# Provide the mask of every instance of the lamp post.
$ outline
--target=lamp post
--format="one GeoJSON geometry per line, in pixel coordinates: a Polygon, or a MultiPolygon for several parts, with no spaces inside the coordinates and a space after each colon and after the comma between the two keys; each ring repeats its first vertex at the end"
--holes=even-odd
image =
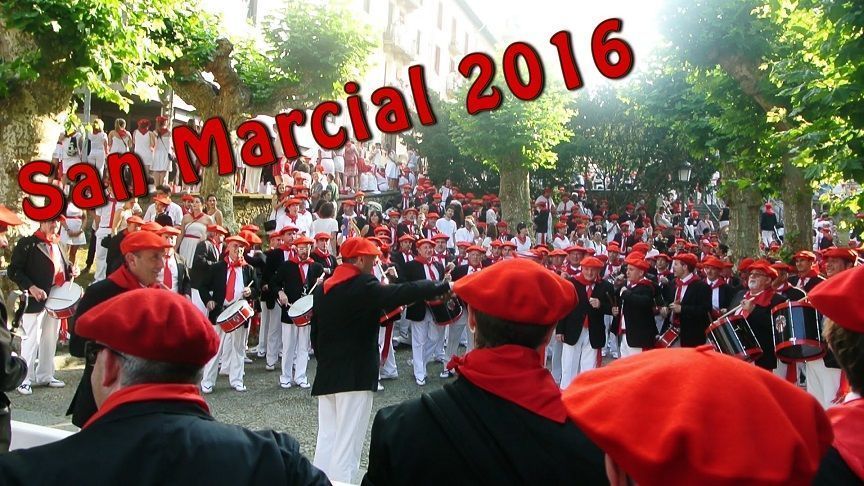
{"type": "Polygon", "coordinates": [[[683,183],[689,182],[691,176],[692,168],[691,164],[685,161],[683,165],[679,168],[678,173],[679,181],[683,183]]]}

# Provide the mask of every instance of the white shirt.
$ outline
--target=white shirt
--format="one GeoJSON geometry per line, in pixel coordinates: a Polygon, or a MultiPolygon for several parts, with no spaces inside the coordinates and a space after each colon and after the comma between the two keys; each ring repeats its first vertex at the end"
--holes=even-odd
{"type": "Polygon", "coordinates": [[[455,239],[455,244],[463,241],[468,242],[472,244],[474,243],[475,237],[474,232],[468,229],[464,227],[459,229],[455,233],[454,237],[455,239]]]}
{"type": "Polygon", "coordinates": [[[497,212],[493,208],[489,208],[486,212],[486,218],[487,228],[490,228],[496,225],[498,221],[497,216],[497,212]]]}
{"type": "Polygon", "coordinates": [[[553,248],[563,250],[570,246],[570,242],[569,238],[565,235],[556,234],[554,237],[552,242],[553,248]]]}
{"type": "Polygon", "coordinates": [[[569,214],[575,205],[575,203],[571,200],[563,201],[557,205],[557,212],[560,214],[569,214]]]}
{"type": "Polygon", "coordinates": [[[339,230],[337,221],[333,218],[324,218],[313,221],[310,227],[310,236],[313,237],[319,233],[326,233],[331,235],[339,230]]]}
{"type": "Polygon", "coordinates": [[[96,209],[96,213],[100,218],[99,229],[108,229],[112,227],[114,216],[122,210],[118,202],[109,200],[109,202],[105,205],[96,209]]]}
{"type": "Polygon", "coordinates": [[[526,236],[524,243],[519,241],[518,237],[513,237],[510,241],[516,245],[516,251],[527,251],[531,249],[532,243],[530,238],[526,236]]]}
{"type": "MultiPolygon", "coordinates": [[[[712,293],[712,309],[719,309],[719,287],[711,289],[712,293]]],[[[711,286],[717,281],[711,281],[706,279],[706,283],[711,286]]]]}
{"type": "Polygon", "coordinates": [[[225,295],[226,297],[222,305],[228,305],[233,303],[239,300],[243,297],[243,290],[245,286],[243,278],[243,274],[242,267],[238,267],[234,268],[236,275],[234,289],[234,300],[230,301],[227,300],[228,293],[227,290],[227,283],[230,276],[232,267],[230,263],[228,263],[226,271],[226,291],[225,295]]]}
{"type": "Polygon", "coordinates": [[[436,223],[436,229],[441,233],[448,236],[447,247],[450,248],[454,248],[455,244],[454,240],[457,227],[455,220],[445,218],[439,218],[436,223]]]}

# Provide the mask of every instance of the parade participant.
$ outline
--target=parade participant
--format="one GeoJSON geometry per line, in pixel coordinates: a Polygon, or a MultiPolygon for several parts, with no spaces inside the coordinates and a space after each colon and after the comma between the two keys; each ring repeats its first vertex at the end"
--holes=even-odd
{"type": "Polygon", "coordinates": [[[528,251],[533,246],[533,242],[531,240],[528,235],[529,230],[525,223],[517,223],[517,234],[509,241],[514,245],[517,252],[521,252],[528,251]]]}
{"type": "Polygon", "coordinates": [[[618,243],[612,242],[607,247],[607,251],[608,261],[603,278],[611,281],[614,285],[618,286],[623,281],[622,276],[624,260],[620,258],[621,253],[621,249],[618,243]]]}
{"type": "Polygon", "coordinates": [[[564,393],[563,400],[570,417],[605,454],[605,467],[609,483],[615,485],[638,484],[648,486],[695,484],[706,485],[756,484],[761,485],[805,485],[810,483],[831,440],[830,424],[816,402],[804,392],[736,358],[717,353],[705,345],[692,349],[672,349],[648,352],[579,376],[564,393]],[[745,416],[757,421],[741,420],[745,416]],[[754,429],[753,422],[761,425],[754,429]]]}
{"type": "Polygon", "coordinates": [[[767,246],[773,242],[778,222],[777,217],[773,210],[773,205],[769,202],[764,204],[764,211],[760,215],[760,222],[761,242],[767,246]]]}
{"type": "Polygon", "coordinates": [[[126,219],[126,228],[117,232],[117,234],[108,238],[103,238],[102,243],[103,247],[107,241],[106,264],[106,268],[107,274],[111,274],[123,265],[124,259],[120,247],[123,240],[127,235],[136,232],[144,222],[140,217],[134,215],[126,219]]]}
{"type": "Polygon", "coordinates": [[[20,238],[13,249],[8,270],[8,275],[21,291],[29,293],[29,298],[21,320],[23,333],[28,338],[21,341],[21,356],[26,362],[28,371],[27,376],[17,389],[18,393],[25,395],[33,394],[31,385],[44,385],[54,388],[64,387],[66,383],[54,377],[55,368],[54,359],[59,333],[60,321],[49,314],[44,306],[52,289],[62,285],[70,279],[78,275],[78,269],[68,262],[62,252],[59,243],[57,219],[38,223],[40,228],[31,235],[20,238]]]}
{"type": "Polygon", "coordinates": [[[502,244],[499,240],[495,240],[490,243],[489,252],[489,265],[493,264],[501,260],[502,256],[502,244]]]}
{"type": "MultiPolygon", "coordinates": [[[[840,366],[832,350],[830,348],[825,356],[821,359],[806,362],[804,366],[808,392],[815,396],[818,401],[826,408],[830,407],[836,397],[841,386],[841,373],[840,366]]],[[[831,282],[831,280],[853,266],[856,260],[856,253],[848,248],[835,248],[823,250],[822,255],[824,260],[826,279],[820,286],[831,282]]],[[[850,302],[850,307],[854,307],[858,303],[850,302]]]]}
{"type": "Polygon", "coordinates": [[[794,286],[800,288],[808,293],[814,289],[819,284],[826,279],[819,274],[817,266],[815,268],[816,255],[812,252],[803,250],[796,253],[793,258],[796,274],[789,277],[789,283],[794,286]]]}
{"type": "Polygon", "coordinates": [[[748,277],[746,281],[748,290],[739,291],[730,304],[734,307],[741,305],[740,309],[735,313],[745,317],[762,349],[763,353],[760,358],[755,361],[756,365],[770,371],[774,370],[779,377],[786,377],[786,364],[776,359],[771,314],[771,310],[777,305],[788,300],[785,296],[776,293],[771,284],[777,273],[767,262],[760,260],[747,267],[748,277]]]}
{"type": "Polygon", "coordinates": [[[295,384],[304,390],[311,387],[306,374],[310,350],[310,329],[308,325],[299,327],[294,324],[288,313],[289,306],[309,292],[313,287],[323,282],[324,268],[309,257],[314,240],[306,237],[301,237],[293,241],[296,253],[287,261],[280,264],[269,283],[270,288],[277,293],[277,300],[282,309],[281,315],[282,333],[282,367],[279,386],[286,389],[295,384]]]}
{"type": "Polygon", "coordinates": [[[660,310],[664,317],[668,314],[671,325],[680,329],[680,339],[674,344],[684,347],[693,347],[706,343],[705,331],[710,323],[711,301],[711,288],[694,273],[698,262],[697,257],[691,253],[679,253],[673,257],[672,269],[676,278],[674,282],[675,288],[674,299],[668,307],[660,310]]]}
{"type": "Polygon", "coordinates": [[[479,233],[473,216],[466,216],[464,219],[464,226],[458,229],[454,234],[455,246],[457,246],[462,243],[474,244],[478,237],[479,233]]]}
{"type": "Polygon", "coordinates": [[[572,285],[535,263],[522,258],[499,264],[461,279],[455,286],[456,292],[468,305],[468,326],[475,336],[477,349],[450,363],[458,376],[457,380],[432,393],[379,411],[373,424],[368,471],[362,484],[415,484],[421,477],[424,484],[565,484],[575,480],[587,484],[604,484],[602,455],[567,418],[560,400],[560,391],[541,363],[540,351],[550,339],[556,323],[577,304],[572,285]],[[410,450],[399,445],[405,437],[424,437],[410,450]],[[434,453],[437,461],[425,459],[434,453]]]}
{"type": "Polygon", "coordinates": [[[330,277],[337,266],[337,260],[330,252],[330,244],[331,236],[327,233],[319,233],[314,235],[315,247],[310,256],[314,261],[322,266],[325,278],[330,277]]]}
{"type": "Polygon", "coordinates": [[[514,258],[516,253],[517,245],[510,241],[502,243],[501,247],[502,249],[501,260],[508,260],[514,258]]]}
{"type": "Polygon", "coordinates": [[[570,241],[566,233],[567,229],[567,223],[559,222],[554,225],[555,233],[552,240],[552,245],[554,249],[558,249],[563,250],[570,246],[570,241]]]}
{"type": "Polygon", "coordinates": [[[399,237],[399,251],[394,254],[393,259],[394,263],[397,265],[397,269],[400,274],[403,274],[405,266],[408,262],[414,261],[415,257],[413,249],[415,239],[412,235],[406,234],[399,237]]]}
{"type": "MultiPolygon", "coordinates": [[[[383,391],[384,387],[379,381],[384,380],[392,380],[398,378],[398,372],[393,344],[393,336],[394,320],[390,321],[380,327],[378,338],[378,348],[380,356],[379,378],[378,391],[383,391]]],[[[388,252],[389,245],[386,236],[369,238],[370,241],[374,242],[381,253],[373,269],[373,275],[383,286],[398,282],[398,274],[395,265],[389,261],[388,252]]],[[[388,309],[383,312],[391,311],[388,309]]]]}
{"type": "Polygon", "coordinates": [[[367,224],[365,219],[355,213],[355,202],[352,200],[345,200],[342,204],[341,214],[337,216],[337,221],[339,221],[339,229],[342,239],[357,237],[361,236],[361,229],[367,224]]]}
{"type": "Polygon", "coordinates": [[[601,350],[606,346],[606,334],[604,315],[611,313],[611,304],[614,297],[614,288],[599,276],[605,265],[596,257],[586,257],[579,263],[583,271],[571,281],[575,288],[577,296],[577,306],[557,324],[556,339],[562,343],[561,358],[561,376],[560,385],[562,389],[566,388],[574,378],[584,372],[601,366],[601,350]]]}
{"type": "Polygon", "coordinates": [[[278,267],[274,262],[288,261],[282,246],[282,234],[278,231],[271,231],[269,235],[269,248],[263,255],[264,265],[261,271],[261,323],[259,331],[259,341],[257,356],[265,358],[265,371],[273,371],[278,360],[282,344],[281,308],[276,305],[276,291],[270,288],[269,283],[278,267]]]}
{"type": "MultiPolygon", "coordinates": [[[[466,328],[468,317],[464,309],[466,304],[460,299],[460,304],[464,310],[457,320],[445,327],[440,334],[438,345],[444,350],[443,355],[447,362],[454,357],[459,355],[458,349],[466,328]]],[[[466,250],[466,263],[455,267],[452,272],[452,278],[455,283],[467,276],[480,271],[483,267],[482,262],[486,250],[483,247],[472,245],[466,250]]],[[[474,346],[472,333],[468,332],[466,344],[466,352],[469,352],[474,346]]],[[[439,375],[440,378],[448,378],[454,376],[453,372],[445,368],[439,375]]]]}
{"type": "MultiPolygon", "coordinates": [[[[11,440],[11,404],[5,392],[11,392],[21,385],[27,377],[28,371],[26,361],[12,353],[12,335],[7,328],[8,318],[7,312],[17,316],[23,315],[24,308],[17,312],[14,308],[6,309],[4,303],[0,301],[0,455],[8,451],[11,440]]],[[[24,222],[12,211],[0,204],[0,248],[5,248],[9,245],[5,234],[9,226],[18,226],[24,222]]],[[[12,325],[16,324],[13,319],[12,325]]]]}
{"type": "Polygon", "coordinates": [[[157,278],[157,282],[167,289],[184,296],[191,297],[191,287],[188,269],[185,262],[174,250],[176,243],[177,236],[181,233],[179,229],[172,226],[168,226],[163,228],[156,233],[164,238],[171,247],[165,251],[163,268],[157,278]]]}
{"type": "Polygon", "coordinates": [[[571,278],[574,278],[581,273],[580,265],[586,254],[586,249],[578,245],[568,246],[565,250],[567,256],[565,262],[562,276],[571,278]]]}
{"type": "Polygon", "coordinates": [[[850,390],[845,396],[839,397],[842,404],[828,409],[827,414],[833,426],[834,436],[833,446],[823,458],[821,467],[813,484],[823,485],[846,484],[859,484],[864,481],[864,415],[864,401],[861,397],[864,392],[864,318],[860,306],[848,305],[850,301],[858,299],[864,286],[864,267],[860,266],[835,275],[808,294],[810,303],[824,316],[823,333],[845,374],[850,390]]]}
{"type": "MultiPolygon", "coordinates": [[[[163,255],[169,246],[165,239],[151,232],[137,231],[125,237],[120,249],[124,257],[124,264],[105,279],[89,286],[85,291],[78,305],[72,322],[77,323],[79,319],[95,306],[125,292],[145,287],[153,287],[157,285],[159,274],[164,265],[163,255]]],[[[98,409],[92,391],[90,378],[93,370],[92,364],[85,367],[81,380],[66,413],[72,416],[71,422],[81,428],[98,409]]],[[[73,356],[85,357],[86,338],[78,335],[77,329],[73,326],[70,341],[70,352],[73,356]]]]}
{"type": "Polygon", "coordinates": [[[101,243],[106,237],[110,237],[116,233],[116,229],[119,223],[119,215],[122,209],[120,203],[115,200],[113,196],[113,190],[107,180],[103,178],[103,185],[108,197],[108,202],[104,205],[95,209],[94,218],[94,226],[97,228],[95,234],[95,259],[96,269],[94,275],[94,282],[102,280],[107,276],[107,247],[101,243]]]}
{"type": "Polygon", "coordinates": [[[459,241],[456,246],[457,248],[457,253],[454,258],[454,264],[458,266],[461,265],[465,265],[468,263],[467,258],[467,249],[472,246],[474,246],[473,244],[467,241],[459,241]]]}
{"type": "Polygon", "coordinates": [[[243,254],[248,244],[244,239],[238,236],[230,236],[225,239],[226,257],[212,264],[207,278],[201,291],[202,299],[206,301],[208,316],[219,338],[219,352],[205,364],[200,385],[202,392],[206,394],[212,393],[217,378],[220,357],[228,369],[230,386],[237,392],[245,392],[246,388],[243,383],[245,348],[245,334],[241,329],[226,333],[216,324],[219,316],[226,307],[241,299],[255,299],[259,290],[252,267],[246,264],[243,254]]]}
{"type": "Polygon", "coordinates": [[[292,226],[297,227],[300,233],[305,234],[304,230],[307,231],[310,229],[304,226],[305,222],[300,216],[299,211],[303,201],[296,197],[291,197],[284,202],[285,212],[278,217],[276,223],[276,229],[281,230],[290,224],[292,226]]]}
{"type": "Polygon", "coordinates": [[[182,233],[179,240],[178,252],[190,266],[190,270],[194,265],[195,250],[198,244],[207,237],[207,230],[208,226],[215,224],[211,217],[203,212],[203,201],[200,195],[191,196],[190,212],[182,217],[180,224],[182,228],[182,233]]]}
{"type": "Polygon", "coordinates": [[[504,243],[510,241],[511,237],[508,230],[509,226],[507,222],[503,220],[501,220],[496,223],[496,227],[498,235],[498,241],[504,243]]]}
{"type": "Polygon", "coordinates": [[[533,221],[534,224],[535,234],[537,244],[546,244],[549,237],[551,221],[550,205],[552,201],[538,201],[536,204],[536,208],[533,221]]]}
{"type": "Polygon", "coordinates": [[[611,313],[618,321],[618,336],[620,344],[620,356],[625,357],[637,354],[654,347],[654,341],[656,333],[656,325],[654,319],[654,308],[655,290],[653,284],[643,276],[651,264],[644,260],[644,254],[634,253],[625,258],[626,267],[626,281],[620,290],[620,298],[612,304],[611,313]]]}
{"type": "Polygon", "coordinates": [[[548,268],[552,271],[559,274],[565,270],[565,265],[564,264],[567,254],[564,250],[556,249],[549,253],[548,258],[549,259],[548,268]]]}
{"type": "Polygon", "coordinates": [[[156,484],[254,484],[298,482],[324,485],[330,482],[300,454],[298,443],[289,436],[272,431],[252,432],[240,427],[216,422],[195,386],[203,364],[217,352],[218,339],[208,323],[185,298],[159,290],[141,289],[127,292],[93,308],[78,321],[78,331],[88,341],[87,364],[94,369],[92,384],[99,410],[79,432],[57,442],[0,456],[0,476],[5,484],[133,484],[145,482],[156,484]],[[235,459],[240,452],[256,458],[253,464],[239,464],[235,459]],[[132,309],[138,312],[120,312],[116,309],[132,309]]]}
{"type": "Polygon", "coordinates": [[[435,227],[439,233],[446,235],[450,238],[447,243],[447,248],[454,248],[455,243],[453,240],[458,227],[457,223],[453,219],[455,210],[453,205],[449,205],[445,210],[443,216],[436,221],[435,227]]]}
{"type": "MultiPolygon", "coordinates": [[[[419,300],[411,304],[406,310],[406,318],[410,323],[411,333],[412,357],[415,380],[419,386],[424,386],[426,382],[426,365],[433,360],[440,338],[439,334],[444,331],[436,323],[425,301],[419,300]]],[[[446,267],[433,259],[434,245],[432,241],[423,239],[418,241],[416,245],[418,253],[417,257],[405,265],[400,274],[407,282],[426,280],[437,281],[449,281],[451,276],[447,269],[452,270],[452,263],[446,267]]]]}
{"type": "Polygon", "coordinates": [[[806,292],[796,287],[792,286],[789,282],[789,273],[796,270],[794,269],[796,268],[781,261],[778,261],[770,265],[777,271],[777,276],[772,282],[775,292],[786,296],[788,300],[797,301],[806,297],[806,292]]]}
{"type": "Polygon", "coordinates": [[[732,289],[721,275],[721,273],[725,267],[724,262],[713,256],[709,256],[701,263],[706,275],[705,283],[708,285],[711,292],[711,318],[716,319],[728,311],[733,294],[732,289]]]}
{"type": "Polygon", "coordinates": [[[207,313],[204,294],[212,265],[219,261],[223,254],[223,240],[230,233],[224,228],[216,224],[207,226],[207,239],[203,241],[198,242],[193,257],[193,263],[190,267],[191,293],[193,305],[194,303],[206,317],[207,313]]]}
{"type": "Polygon", "coordinates": [[[311,393],[318,398],[318,433],[314,463],[334,481],[351,481],[358,468],[364,439],[372,408],[372,393],[377,389],[379,361],[380,357],[377,345],[382,310],[441,295],[450,289],[450,284],[445,282],[420,281],[401,284],[381,285],[372,274],[375,260],[381,254],[373,242],[361,238],[353,238],[346,241],[340,249],[342,263],[335,271],[333,276],[315,289],[312,323],[312,344],[316,354],[317,370],[311,393]]]}
{"type": "Polygon", "coordinates": [[[449,237],[446,235],[440,233],[435,235],[431,239],[434,244],[433,255],[432,253],[431,259],[435,262],[439,263],[444,266],[454,261],[455,259],[448,249],[449,237]]]}

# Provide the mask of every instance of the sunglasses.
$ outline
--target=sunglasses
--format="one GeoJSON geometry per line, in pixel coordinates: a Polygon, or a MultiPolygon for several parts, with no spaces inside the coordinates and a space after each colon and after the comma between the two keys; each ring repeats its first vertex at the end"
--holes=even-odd
{"type": "Polygon", "coordinates": [[[113,353],[122,359],[124,355],[104,345],[94,341],[88,341],[85,345],[85,361],[86,365],[93,366],[95,365],[99,352],[106,349],[113,353]]]}

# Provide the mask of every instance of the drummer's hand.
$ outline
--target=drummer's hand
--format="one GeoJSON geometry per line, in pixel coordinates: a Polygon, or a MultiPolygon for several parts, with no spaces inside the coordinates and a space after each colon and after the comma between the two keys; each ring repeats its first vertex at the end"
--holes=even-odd
{"type": "Polygon", "coordinates": [[[611,309],[612,315],[616,317],[619,315],[619,307],[615,306],[614,305],[611,309]]]}
{"type": "Polygon", "coordinates": [[[278,296],[278,300],[281,306],[286,306],[288,303],[287,295],[284,292],[280,290],[278,296]]]}
{"type": "Polygon", "coordinates": [[[391,276],[395,277],[396,275],[396,268],[394,267],[389,267],[385,272],[385,274],[391,276]]]}
{"type": "Polygon", "coordinates": [[[599,299],[592,297],[590,299],[589,297],[589,302],[590,306],[596,309],[597,309],[600,307],[600,303],[599,299]]]}
{"type": "Polygon", "coordinates": [[[28,290],[31,296],[38,301],[43,301],[47,299],[47,295],[45,291],[35,285],[31,285],[28,290]]]}
{"type": "Polygon", "coordinates": [[[244,287],[243,290],[242,295],[244,298],[248,298],[250,297],[252,293],[251,288],[247,287],[244,287]]]}
{"type": "Polygon", "coordinates": [[[448,273],[444,275],[443,280],[447,282],[452,282],[452,275],[448,273]]]}
{"type": "Polygon", "coordinates": [[[324,275],[322,275],[318,277],[316,281],[316,285],[320,285],[324,280],[324,275]]]}
{"type": "Polygon", "coordinates": [[[447,281],[449,285],[449,289],[451,292],[454,286],[454,282],[450,281],[447,281]]]}
{"type": "Polygon", "coordinates": [[[673,302],[673,303],[669,305],[670,310],[675,313],[680,313],[681,311],[681,306],[680,302],[673,302]]]}
{"type": "Polygon", "coordinates": [[[743,311],[748,313],[752,311],[754,307],[753,300],[751,299],[744,299],[741,304],[741,308],[743,311]]]}
{"type": "Polygon", "coordinates": [[[76,267],[78,266],[73,266],[71,269],[71,276],[74,278],[78,278],[76,277],[80,276],[80,272],[79,268],[76,267]]]}
{"type": "Polygon", "coordinates": [[[208,311],[212,311],[215,309],[216,303],[213,301],[209,301],[206,306],[208,311]]]}
{"type": "Polygon", "coordinates": [[[556,334],[555,337],[555,339],[559,342],[563,342],[563,334],[556,334]]]}
{"type": "Polygon", "coordinates": [[[662,285],[667,285],[669,282],[668,278],[664,276],[660,276],[662,277],[659,277],[658,282],[662,285]]]}
{"type": "Polygon", "coordinates": [[[661,316],[664,318],[668,317],[669,311],[668,307],[660,307],[659,311],[661,316]]]}
{"type": "Polygon", "coordinates": [[[717,311],[722,315],[725,314],[729,311],[728,310],[727,308],[722,308],[717,311]]]}

